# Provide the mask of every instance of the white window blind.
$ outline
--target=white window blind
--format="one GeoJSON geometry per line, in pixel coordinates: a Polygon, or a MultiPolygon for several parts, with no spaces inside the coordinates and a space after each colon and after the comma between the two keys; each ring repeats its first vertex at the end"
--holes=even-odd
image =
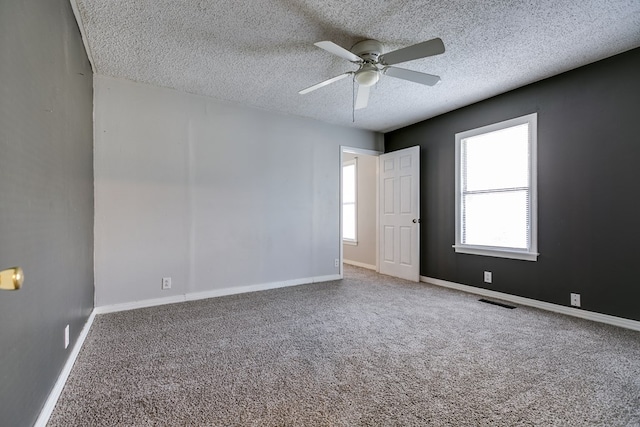
{"type": "Polygon", "coordinates": [[[537,258],[537,239],[535,179],[536,157],[536,114],[523,117],[465,132],[456,135],[456,242],[454,246],[457,252],[532,260],[537,258]]]}

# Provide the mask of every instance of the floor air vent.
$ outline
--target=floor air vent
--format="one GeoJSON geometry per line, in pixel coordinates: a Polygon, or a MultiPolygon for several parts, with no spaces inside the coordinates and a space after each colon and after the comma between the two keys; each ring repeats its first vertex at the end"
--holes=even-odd
{"type": "Polygon", "coordinates": [[[481,299],[478,301],[486,303],[503,307],[509,309],[514,309],[517,307],[506,304],[498,302],[485,299],[481,299]]]}

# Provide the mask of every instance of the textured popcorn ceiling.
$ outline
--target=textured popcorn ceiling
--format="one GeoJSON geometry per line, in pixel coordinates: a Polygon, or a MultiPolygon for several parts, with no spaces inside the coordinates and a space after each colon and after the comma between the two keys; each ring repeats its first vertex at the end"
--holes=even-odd
{"type": "Polygon", "coordinates": [[[77,3],[82,25],[96,73],[176,89],[258,108],[317,119],[326,122],[379,131],[396,129],[542,79],[640,46],[640,0],[450,0],[430,1],[408,0],[244,0],[71,0],[77,3]],[[442,76],[442,82],[433,88],[384,76],[372,91],[368,108],[354,112],[356,122],[352,124],[352,80],[344,79],[306,95],[298,95],[299,90],[357,67],[314,46],[315,41],[330,40],[348,49],[362,39],[372,38],[383,42],[386,52],[440,36],[447,50],[443,55],[404,63],[397,66],[442,76]]]}

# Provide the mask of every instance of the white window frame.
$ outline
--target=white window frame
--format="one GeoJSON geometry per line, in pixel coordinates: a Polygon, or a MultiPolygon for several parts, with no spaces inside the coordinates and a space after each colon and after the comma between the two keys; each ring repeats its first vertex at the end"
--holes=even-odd
{"type": "Polygon", "coordinates": [[[456,193],[455,200],[455,243],[454,248],[456,253],[460,253],[533,261],[537,261],[538,254],[537,239],[538,232],[537,225],[537,113],[531,114],[478,128],[455,134],[455,189],[456,193]],[[528,239],[529,247],[524,249],[462,244],[462,237],[462,184],[462,141],[468,138],[524,124],[529,124],[529,144],[530,154],[529,159],[530,163],[529,172],[529,234],[528,239]]]}
{"type": "MultiPolygon", "coordinates": [[[[344,178],[344,167],[352,165],[354,166],[354,193],[355,191],[353,204],[354,206],[354,217],[355,237],[354,239],[350,239],[343,237],[343,243],[353,245],[358,245],[358,223],[357,219],[358,215],[358,191],[357,187],[358,175],[358,171],[357,158],[355,158],[351,160],[344,161],[342,166],[343,168],[343,180],[344,178]]],[[[342,200],[343,224],[344,224],[344,204],[352,204],[344,202],[344,196],[342,200]]],[[[343,231],[344,234],[344,228],[343,231]]]]}

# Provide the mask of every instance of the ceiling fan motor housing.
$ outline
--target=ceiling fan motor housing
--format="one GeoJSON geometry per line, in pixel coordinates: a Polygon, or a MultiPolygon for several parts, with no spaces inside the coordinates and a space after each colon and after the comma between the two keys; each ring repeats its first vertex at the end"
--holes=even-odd
{"type": "Polygon", "coordinates": [[[364,40],[357,43],[351,48],[351,52],[358,56],[367,62],[377,62],[379,57],[382,53],[383,46],[379,41],[373,40],[364,40]]]}

